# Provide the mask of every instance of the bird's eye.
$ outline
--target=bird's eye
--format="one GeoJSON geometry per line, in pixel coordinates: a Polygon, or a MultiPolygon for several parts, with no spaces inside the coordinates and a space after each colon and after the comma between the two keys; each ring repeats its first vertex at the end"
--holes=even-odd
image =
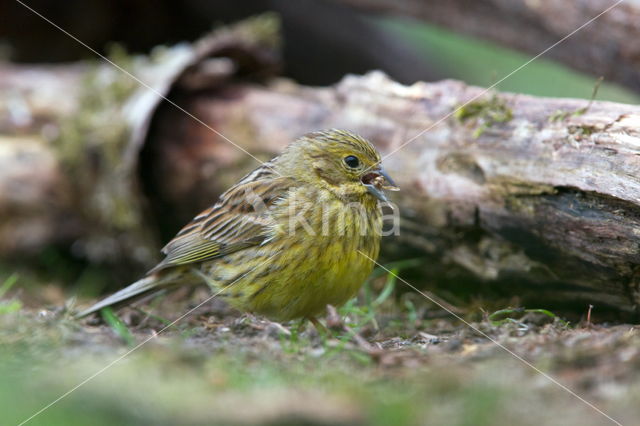
{"type": "Polygon", "coordinates": [[[351,168],[356,168],[360,165],[360,161],[359,160],[356,156],[351,155],[344,158],[345,165],[346,164],[351,168]]]}

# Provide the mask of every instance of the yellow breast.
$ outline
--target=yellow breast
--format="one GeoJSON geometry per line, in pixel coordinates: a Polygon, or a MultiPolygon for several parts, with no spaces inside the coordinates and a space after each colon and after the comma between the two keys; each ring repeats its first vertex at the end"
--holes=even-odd
{"type": "Polygon", "coordinates": [[[281,320],[313,316],[323,312],[328,304],[339,306],[354,296],[372,270],[374,263],[368,258],[377,259],[382,225],[380,210],[373,201],[363,206],[349,205],[329,194],[322,194],[306,201],[304,197],[297,199],[293,208],[286,199],[279,207],[272,236],[266,244],[236,253],[225,259],[227,273],[225,279],[242,271],[249,271],[234,285],[236,297],[230,297],[229,302],[237,308],[281,320]]]}

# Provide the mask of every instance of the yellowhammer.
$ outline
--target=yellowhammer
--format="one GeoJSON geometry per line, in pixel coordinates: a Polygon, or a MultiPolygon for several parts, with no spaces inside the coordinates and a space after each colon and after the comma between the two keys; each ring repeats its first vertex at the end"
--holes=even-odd
{"type": "Polygon", "coordinates": [[[381,210],[378,201],[387,201],[382,189],[398,189],[380,166],[380,155],[367,140],[344,130],[329,130],[305,135],[288,146],[283,153],[250,173],[223,194],[213,206],[198,215],[171,240],[162,251],[167,256],[142,279],[119,291],[79,314],[85,316],[111,305],[119,304],[145,294],[177,286],[202,283],[204,278],[208,283],[221,291],[231,305],[240,310],[267,316],[278,321],[304,317],[312,320],[330,304],[340,306],[356,293],[373,268],[372,259],[377,259],[382,228],[381,210]]]}

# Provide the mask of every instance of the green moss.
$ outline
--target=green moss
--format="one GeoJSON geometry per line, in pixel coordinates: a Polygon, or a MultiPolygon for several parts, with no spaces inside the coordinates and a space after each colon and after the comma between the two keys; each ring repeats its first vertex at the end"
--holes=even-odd
{"type": "MultiPolygon", "coordinates": [[[[57,152],[62,163],[82,197],[86,197],[82,204],[89,209],[88,214],[118,227],[127,228],[135,224],[137,220],[129,191],[123,188],[123,176],[126,172],[123,157],[129,138],[128,126],[122,111],[125,102],[130,98],[137,86],[136,82],[124,73],[95,63],[85,76],[77,113],[62,122],[59,136],[56,142],[57,152]]],[[[132,69],[132,61],[120,46],[112,46],[110,59],[124,69],[132,69]]]]}
{"type": "Polygon", "coordinates": [[[494,93],[490,98],[480,99],[463,105],[457,108],[454,115],[459,122],[464,123],[473,120],[478,126],[472,135],[476,138],[480,137],[487,129],[496,124],[501,123],[505,123],[509,121],[513,118],[513,112],[507,105],[504,99],[494,93]]]}
{"type": "MultiPolygon", "coordinates": [[[[150,227],[143,218],[143,208],[140,195],[137,191],[135,173],[137,152],[130,149],[131,125],[130,108],[131,100],[137,93],[147,91],[131,76],[148,75],[156,66],[161,67],[172,60],[173,48],[156,48],[150,57],[132,57],[122,47],[114,44],[110,48],[109,59],[116,67],[106,64],[102,61],[91,64],[82,82],[77,111],[61,123],[59,135],[54,142],[57,154],[74,188],[70,192],[87,228],[86,236],[78,245],[89,259],[97,263],[107,260],[110,264],[128,261],[121,267],[128,270],[133,266],[142,269],[149,266],[153,259],[153,249],[157,246],[150,227]]],[[[267,13],[228,27],[222,27],[204,39],[202,43],[227,43],[231,39],[234,43],[261,48],[272,48],[275,55],[280,41],[278,15],[267,13]]],[[[129,271],[129,275],[136,275],[135,271],[129,271]]]]}
{"type": "MultiPolygon", "coordinates": [[[[101,61],[89,64],[85,75],[81,82],[80,94],[76,111],[61,122],[58,137],[52,142],[59,160],[73,187],[69,192],[71,200],[86,228],[83,239],[77,245],[80,254],[93,262],[121,266],[121,271],[128,270],[131,275],[147,267],[151,256],[149,249],[155,245],[153,239],[143,221],[142,208],[133,177],[134,154],[129,152],[130,130],[127,105],[137,90],[142,90],[134,79],[120,70],[101,61]]],[[[109,59],[118,66],[134,75],[139,74],[143,67],[151,67],[151,62],[133,58],[120,46],[114,45],[110,47],[109,59]]]]}
{"type": "Polygon", "coordinates": [[[248,18],[230,27],[230,32],[231,30],[236,38],[242,39],[252,44],[260,45],[274,49],[280,48],[282,40],[280,31],[281,27],[281,21],[279,15],[273,12],[268,12],[248,18]]]}
{"type": "Polygon", "coordinates": [[[513,198],[524,195],[530,195],[553,194],[557,192],[556,188],[552,185],[535,183],[535,182],[517,180],[512,177],[501,176],[503,177],[494,177],[488,183],[493,186],[492,192],[498,196],[500,195],[513,198]]]}
{"type": "Polygon", "coordinates": [[[548,121],[550,122],[564,121],[571,113],[570,111],[562,110],[556,110],[549,116],[548,121]]]}
{"type": "Polygon", "coordinates": [[[584,125],[570,126],[568,130],[570,134],[577,135],[589,136],[598,130],[595,126],[590,125],[586,125],[582,124],[584,125]]]}
{"type": "Polygon", "coordinates": [[[548,121],[553,122],[563,121],[570,117],[575,117],[580,116],[586,113],[590,106],[590,102],[589,105],[572,111],[570,110],[556,110],[549,116],[548,121]]]}
{"type": "Polygon", "coordinates": [[[562,121],[571,116],[573,117],[580,116],[584,114],[589,110],[595,99],[598,93],[600,87],[603,81],[603,77],[599,77],[596,81],[594,85],[590,99],[586,106],[577,109],[572,111],[557,110],[549,116],[548,122],[553,122],[562,121]]]}

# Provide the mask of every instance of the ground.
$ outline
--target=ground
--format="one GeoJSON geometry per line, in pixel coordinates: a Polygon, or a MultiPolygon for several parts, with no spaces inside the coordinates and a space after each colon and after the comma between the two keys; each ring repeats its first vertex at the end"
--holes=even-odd
{"type": "MultiPolygon", "coordinates": [[[[180,320],[180,316],[208,297],[206,289],[169,295],[140,306],[106,314],[105,319],[74,320],[70,315],[75,303],[60,289],[46,287],[35,301],[23,292],[0,290],[0,362],[0,425],[20,424],[52,402],[62,398],[28,421],[28,425],[114,425],[294,424],[453,425],[547,424],[580,425],[637,424],[640,413],[640,330],[630,324],[599,324],[596,315],[572,324],[545,310],[510,309],[490,315],[475,308],[466,309],[461,321],[414,293],[399,292],[392,276],[380,276],[369,282],[358,297],[322,320],[329,329],[320,332],[311,325],[296,323],[279,324],[233,311],[220,300],[209,301],[180,320]]],[[[8,279],[1,288],[12,287],[8,279]]]]}

